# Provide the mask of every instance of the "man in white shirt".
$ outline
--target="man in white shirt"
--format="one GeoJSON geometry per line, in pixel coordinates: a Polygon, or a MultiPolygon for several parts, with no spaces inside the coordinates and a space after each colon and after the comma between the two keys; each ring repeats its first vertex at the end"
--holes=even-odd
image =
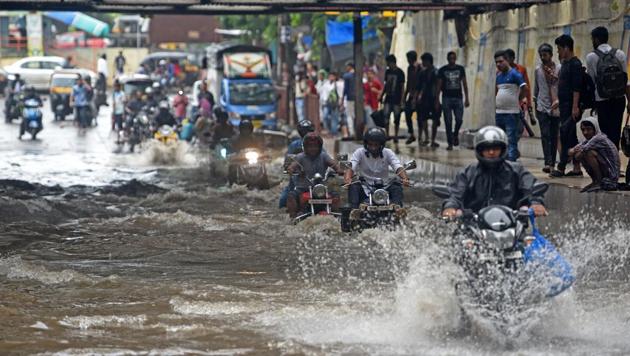
{"type": "Polygon", "coordinates": [[[97,71],[99,75],[103,75],[106,79],[108,76],[108,69],[106,57],[106,54],[103,54],[98,58],[97,63],[97,71]]]}
{"type": "MultiPolygon", "coordinates": [[[[622,50],[612,48],[608,43],[608,30],[604,27],[598,27],[592,30],[591,34],[594,51],[589,53],[586,57],[587,72],[592,78],[596,88],[595,93],[595,97],[596,101],[594,107],[598,115],[598,122],[601,130],[613,143],[618,149],[624,111],[628,103],[628,110],[630,113],[630,87],[627,81],[627,77],[626,56],[622,50]],[[613,69],[622,75],[615,75],[616,80],[610,80],[613,78],[602,72],[603,66],[600,66],[600,61],[604,61],[611,64],[613,69]],[[613,59],[608,55],[612,53],[614,57],[613,59]],[[625,72],[625,80],[622,79],[625,72]],[[600,71],[598,74],[598,66],[600,71]],[[626,104],[626,97],[628,101],[626,104]]],[[[611,68],[608,64],[607,68],[611,68]]]]}
{"type": "MultiPolygon", "coordinates": [[[[354,152],[350,161],[352,165],[351,169],[347,169],[344,177],[345,183],[349,185],[348,196],[348,200],[352,208],[356,209],[363,202],[367,199],[367,193],[361,184],[351,184],[355,173],[359,176],[364,178],[367,184],[372,185],[376,180],[380,179],[384,181],[388,179],[390,167],[401,179],[403,185],[408,186],[409,180],[401,162],[392,150],[385,147],[387,136],[383,128],[373,127],[367,131],[364,137],[364,147],[358,149],[354,152]]],[[[392,203],[402,207],[403,200],[403,192],[401,184],[395,182],[387,189],[392,203]]]]}
{"type": "Polygon", "coordinates": [[[325,129],[333,136],[337,135],[339,128],[339,119],[340,99],[343,92],[343,88],[337,81],[337,74],[334,72],[330,72],[327,79],[323,84],[319,93],[320,97],[320,102],[323,106],[323,121],[325,129]]]}

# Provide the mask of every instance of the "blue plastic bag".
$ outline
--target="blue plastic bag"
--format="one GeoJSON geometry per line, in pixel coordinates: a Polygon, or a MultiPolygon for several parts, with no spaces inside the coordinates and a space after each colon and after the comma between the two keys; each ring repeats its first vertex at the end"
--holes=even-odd
{"type": "Polygon", "coordinates": [[[572,268],[568,261],[565,260],[557,250],[553,244],[546,240],[535,225],[535,217],[533,212],[530,208],[530,219],[532,226],[532,233],[535,239],[524,251],[524,259],[526,264],[533,269],[533,272],[550,281],[547,297],[553,297],[559,294],[571,286],[575,280],[575,276],[572,268]]]}

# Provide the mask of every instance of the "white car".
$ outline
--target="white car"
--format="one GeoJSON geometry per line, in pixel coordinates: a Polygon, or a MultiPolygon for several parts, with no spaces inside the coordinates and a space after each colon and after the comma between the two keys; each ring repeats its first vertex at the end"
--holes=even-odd
{"type": "Polygon", "coordinates": [[[63,68],[66,61],[64,58],[55,56],[41,56],[39,57],[27,57],[19,60],[8,66],[4,67],[5,71],[10,74],[19,74],[22,80],[24,80],[26,84],[34,86],[36,90],[49,90],[49,87],[51,76],[55,70],[63,68]]]}

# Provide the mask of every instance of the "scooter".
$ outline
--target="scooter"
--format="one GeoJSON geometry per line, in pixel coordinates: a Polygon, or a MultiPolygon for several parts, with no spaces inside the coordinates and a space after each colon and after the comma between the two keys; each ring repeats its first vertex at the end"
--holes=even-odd
{"type": "Polygon", "coordinates": [[[32,140],[35,140],[38,133],[43,129],[42,124],[42,112],[38,101],[34,99],[26,99],[23,104],[23,111],[22,116],[24,121],[22,125],[25,125],[25,131],[31,134],[32,140]]]}

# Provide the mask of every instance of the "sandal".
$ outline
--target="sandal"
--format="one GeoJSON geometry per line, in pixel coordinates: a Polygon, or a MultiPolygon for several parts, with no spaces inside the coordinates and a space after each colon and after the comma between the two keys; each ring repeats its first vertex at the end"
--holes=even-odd
{"type": "Polygon", "coordinates": [[[581,171],[578,172],[572,171],[569,172],[564,175],[567,177],[583,177],[583,172],[581,171]]]}
{"type": "Polygon", "coordinates": [[[549,175],[550,177],[557,178],[564,177],[565,175],[566,174],[562,171],[556,169],[552,171],[551,172],[549,175]]]}

